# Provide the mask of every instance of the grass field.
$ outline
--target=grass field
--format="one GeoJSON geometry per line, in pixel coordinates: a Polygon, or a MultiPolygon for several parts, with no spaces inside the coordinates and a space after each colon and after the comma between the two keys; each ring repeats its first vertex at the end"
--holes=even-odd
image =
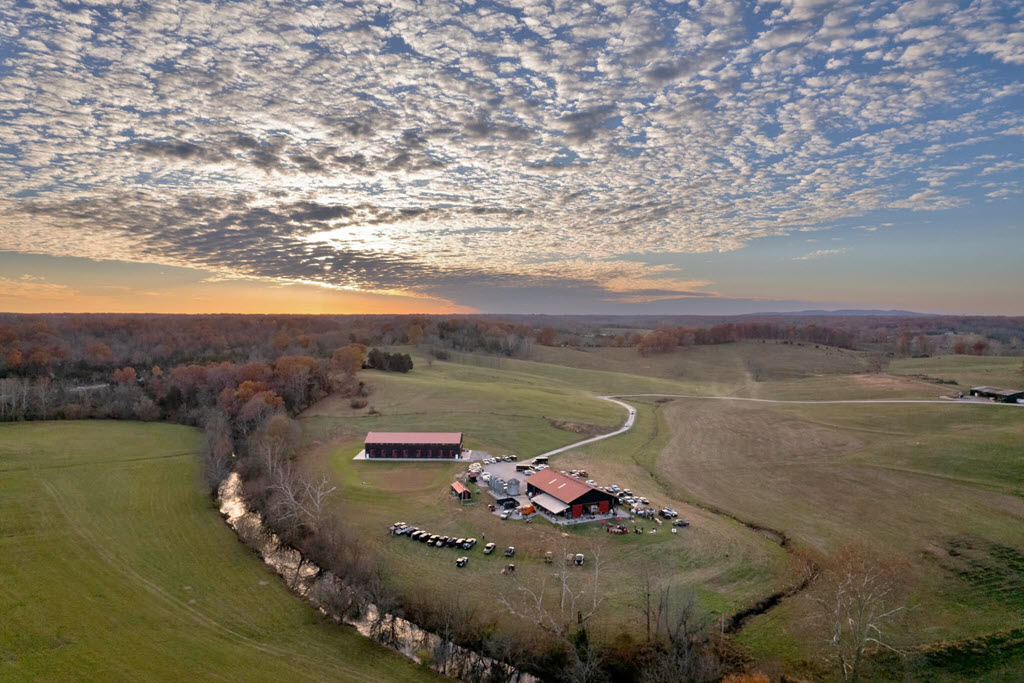
{"type": "MultiPolygon", "coordinates": [[[[786,532],[799,544],[826,554],[847,542],[861,542],[883,553],[903,557],[911,563],[917,589],[909,635],[914,642],[963,638],[1006,628],[1024,613],[1024,565],[1020,561],[1024,547],[1024,411],[967,405],[837,406],[732,405],[729,410],[701,401],[677,400],[665,409],[673,437],[658,459],[656,470],[689,496],[786,532]]],[[[763,620],[755,620],[740,637],[760,657],[791,657],[798,647],[786,637],[786,626],[803,618],[796,603],[763,620]]]]}
{"type": "Polygon", "coordinates": [[[960,389],[968,389],[973,386],[986,385],[1008,388],[1024,389],[1024,376],[1020,372],[1022,357],[982,357],[962,355],[948,355],[914,359],[900,359],[893,362],[890,372],[900,375],[930,378],[932,380],[943,380],[955,382],[960,389]]]}
{"type": "MultiPolygon", "coordinates": [[[[601,483],[616,483],[678,510],[694,524],[682,535],[612,537],[592,528],[574,528],[569,542],[578,546],[603,541],[610,557],[608,604],[621,624],[637,623],[628,585],[647,568],[671,585],[695,591],[708,612],[728,612],[795,578],[793,560],[769,539],[740,524],[736,519],[785,531],[798,547],[823,556],[853,540],[908,559],[916,581],[915,616],[906,637],[911,644],[991,634],[1021,621],[1024,591],[1024,410],[961,405],[791,405],[681,399],[636,398],[637,424],[629,433],[560,454],[551,463],[558,469],[582,467],[601,483]]],[[[444,534],[481,537],[525,550],[525,568],[538,566],[541,553],[559,543],[548,525],[501,522],[478,505],[462,507],[447,498],[447,485],[462,466],[450,463],[353,463],[366,430],[463,430],[470,447],[528,457],[581,438],[549,424],[553,417],[610,428],[623,420],[620,408],[594,399],[594,395],[664,393],[810,400],[936,398],[957,388],[935,380],[950,377],[962,383],[1008,384],[1019,359],[938,358],[895,362],[891,375],[866,374],[863,354],[824,347],[750,343],[694,348],[645,359],[628,349],[536,348],[530,361],[456,355],[451,362],[418,363],[408,376],[363,372],[375,390],[368,400],[382,415],[371,416],[334,398],[304,415],[305,464],[329,468],[341,488],[338,511],[385,561],[396,584],[409,591],[446,584],[453,575],[450,553],[384,535],[384,526],[398,519],[444,534]]],[[[799,600],[788,600],[767,615],[750,620],[735,641],[768,667],[797,673],[809,652],[791,628],[805,617],[799,600]]],[[[497,572],[504,560],[473,554],[469,571],[459,574],[459,586],[486,605],[502,590],[497,572]]],[[[1012,680],[1013,659],[995,657],[985,671],[995,680],[1012,680]]],[[[937,679],[956,677],[936,668],[937,679]]]]}
{"type": "Polygon", "coordinates": [[[293,595],[257,557],[240,544],[198,487],[197,431],[173,425],[103,422],[0,424],[0,681],[41,680],[434,680],[431,674],[352,631],[326,622],[293,595]]]}
{"type": "MultiPolygon", "coordinates": [[[[565,530],[571,536],[565,541],[552,526],[541,521],[531,525],[500,520],[486,510],[487,493],[476,497],[482,503],[463,507],[450,499],[447,486],[465,466],[455,463],[383,463],[352,460],[368,430],[452,430],[465,432],[467,446],[501,454],[513,452],[526,457],[581,439],[580,435],[552,427],[549,418],[599,425],[609,432],[626,418],[620,407],[596,399],[584,387],[612,386],[618,391],[693,391],[695,385],[646,377],[506,360],[497,368],[454,363],[418,364],[408,376],[364,371],[363,378],[375,388],[368,400],[382,415],[370,416],[367,409],[353,410],[342,399],[329,399],[305,413],[302,420],[306,442],[305,462],[328,464],[340,487],[337,513],[359,530],[364,541],[387,562],[388,573],[396,585],[414,594],[426,585],[443,587],[454,579],[454,551],[439,550],[383,534],[387,525],[399,519],[441,534],[474,537],[516,547],[520,573],[541,568],[544,551],[560,552],[563,545],[589,554],[591,547],[605,546],[606,603],[610,611],[625,614],[635,596],[637,568],[647,567],[669,585],[696,591],[708,611],[731,611],[790,578],[787,555],[773,542],[731,520],[684,505],[639,470],[624,468],[632,452],[643,452],[659,432],[654,412],[642,411],[635,430],[604,443],[621,456],[590,466],[591,476],[610,484],[616,477],[662,505],[676,505],[693,525],[683,533],[672,536],[664,526],[660,534],[608,536],[599,525],[584,525],[565,530]]],[[[476,549],[468,568],[457,573],[459,591],[473,594],[483,603],[503,588],[499,571],[505,559],[485,556],[476,549]]]]}

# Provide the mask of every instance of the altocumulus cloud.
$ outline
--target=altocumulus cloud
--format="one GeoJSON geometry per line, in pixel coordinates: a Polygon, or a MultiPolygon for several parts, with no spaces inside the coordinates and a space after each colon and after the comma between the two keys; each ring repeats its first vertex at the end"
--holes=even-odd
{"type": "Polygon", "coordinates": [[[220,273],[381,291],[456,292],[459,287],[591,287],[597,296],[634,300],[697,296],[710,284],[688,281],[670,267],[644,267],[629,255],[737,249],[757,237],[814,229],[879,209],[936,210],[1018,196],[1023,123],[1021,68],[1024,64],[1024,7],[1018,2],[854,2],[708,0],[688,2],[395,2],[377,3],[24,2],[0,8],[0,225],[5,249],[198,266],[220,273]]]}

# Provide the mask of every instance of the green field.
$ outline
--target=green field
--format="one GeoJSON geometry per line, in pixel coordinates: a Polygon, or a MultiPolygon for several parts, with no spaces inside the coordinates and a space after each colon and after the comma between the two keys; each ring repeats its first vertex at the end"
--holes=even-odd
{"type": "Polygon", "coordinates": [[[0,424],[0,680],[342,680],[365,681],[434,679],[430,673],[350,630],[327,622],[290,593],[262,561],[239,543],[199,488],[196,430],[172,425],[104,422],[0,424]]]}
{"type": "MultiPolygon", "coordinates": [[[[671,585],[694,591],[709,613],[727,613],[795,579],[795,563],[777,544],[736,520],[782,530],[802,549],[821,557],[852,541],[907,559],[915,582],[913,619],[905,636],[909,646],[994,633],[1021,622],[1024,601],[1024,409],[942,404],[785,405],[712,400],[636,398],[637,424],[629,433],[561,454],[551,462],[557,469],[584,468],[600,483],[615,483],[676,509],[694,524],[682,535],[613,537],[586,526],[572,529],[570,543],[581,549],[601,541],[610,563],[605,627],[609,632],[638,623],[630,586],[645,569],[671,585]]],[[[303,416],[305,466],[329,470],[341,487],[337,510],[386,564],[395,585],[411,593],[450,582],[453,572],[448,552],[383,535],[384,526],[399,519],[438,533],[481,537],[525,550],[522,567],[539,573],[542,552],[560,543],[550,525],[500,522],[481,505],[460,507],[449,499],[446,486],[463,466],[451,463],[365,463],[351,460],[368,430],[452,430],[465,432],[468,447],[528,457],[581,438],[551,425],[551,417],[610,428],[623,420],[621,409],[593,398],[598,395],[657,393],[811,400],[862,399],[936,399],[957,387],[934,382],[949,375],[961,382],[1007,383],[1019,359],[938,358],[896,362],[892,374],[867,374],[864,354],[824,347],[749,342],[691,349],[644,359],[630,349],[535,348],[531,361],[457,355],[450,363],[416,358],[416,369],[407,376],[365,371],[361,376],[375,389],[368,400],[380,415],[352,409],[340,398],[323,402],[303,416]]],[[[764,617],[753,618],[733,641],[768,670],[800,674],[810,653],[792,630],[805,616],[800,599],[790,599],[764,617]]],[[[487,606],[502,589],[497,572],[504,561],[475,554],[468,571],[459,572],[459,589],[487,606]]],[[[1019,653],[986,662],[991,680],[1011,680],[1019,653]]],[[[936,668],[935,677],[957,676],[936,668]]]]}
{"type": "Polygon", "coordinates": [[[986,385],[1007,388],[1024,389],[1024,376],[1020,372],[1022,357],[982,357],[963,355],[949,355],[912,359],[900,359],[893,362],[890,372],[894,374],[955,382],[960,389],[968,389],[973,386],[986,385]]]}
{"type": "MultiPolygon", "coordinates": [[[[608,483],[618,476],[661,505],[676,505],[693,524],[684,534],[670,534],[610,536],[597,524],[569,528],[570,540],[564,541],[550,524],[540,521],[532,525],[498,520],[483,504],[463,506],[453,502],[447,492],[449,482],[466,466],[455,463],[388,463],[353,461],[368,430],[450,430],[466,432],[466,445],[496,454],[516,453],[525,458],[581,439],[580,435],[551,426],[550,417],[598,426],[609,432],[625,419],[623,408],[592,398],[595,388],[608,385],[618,391],[690,391],[701,388],[689,383],[504,359],[497,367],[417,361],[417,369],[407,375],[366,371],[360,376],[374,388],[368,400],[381,415],[351,409],[343,398],[330,398],[303,414],[302,423],[306,441],[304,463],[327,463],[338,485],[337,512],[386,563],[392,582],[413,596],[426,585],[445,587],[454,577],[453,554],[383,534],[384,527],[399,519],[439,534],[474,537],[516,547],[520,573],[541,569],[544,551],[558,551],[567,542],[575,552],[606,545],[605,597],[609,612],[630,613],[638,569],[645,567],[672,586],[696,591],[709,611],[729,612],[792,578],[789,561],[778,545],[734,521],[686,506],[639,470],[623,470],[631,453],[647,450],[658,428],[652,413],[642,412],[634,431],[606,443],[619,457],[591,466],[591,476],[608,483]]],[[[503,587],[497,583],[504,558],[483,556],[477,548],[469,567],[458,572],[458,589],[483,599],[503,587]]],[[[491,500],[485,492],[477,500],[491,500]]]]}

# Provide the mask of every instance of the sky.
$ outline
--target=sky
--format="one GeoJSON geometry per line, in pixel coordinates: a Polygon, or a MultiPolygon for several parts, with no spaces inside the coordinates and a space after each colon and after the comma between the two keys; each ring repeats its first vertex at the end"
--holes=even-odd
{"type": "Polygon", "coordinates": [[[0,311],[367,313],[377,312],[734,313],[831,308],[903,309],[940,313],[1024,314],[1024,2],[1005,0],[815,0],[575,1],[191,2],[28,2],[0,0],[0,311]]]}

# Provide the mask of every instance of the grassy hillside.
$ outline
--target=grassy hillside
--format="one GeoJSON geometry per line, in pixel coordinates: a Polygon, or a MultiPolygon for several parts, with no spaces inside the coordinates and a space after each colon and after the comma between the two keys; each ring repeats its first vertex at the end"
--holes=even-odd
{"type": "MultiPolygon", "coordinates": [[[[970,405],[834,406],[718,405],[681,399],[665,410],[673,436],[658,458],[656,470],[683,492],[743,517],[786,531],[801,545],[825,553],[854,540],[910,561],[917,586],[915,618],[909,633],[914,642],[955,639],[999,630],[1019,619],[1024,607],[1024,473],[1020,445],[1024,440],[1024,411],[970,405]]],[[[741,636],[761,655],[788,656],[784,624],[801,620],[800,608],[791,605],[780,613],[791,617],[754,622],[741,636]]]]}
{"type": "MultiPolygon", "coordinates": [[[[668,584],[697,592],[708,611],[731,611],[790,578],[788,557],[775,543],[735,522],[686,505],[639,470],[622,469],[627,453],[648,452],[653,441],[665,438],[665,429],[653,411],[642,409],[635,430],[607,441],[605,452],[621,456],[588,463],[590,476],[604,483],[618,482],[662,505],[675,505],[693,525],[683,533],[672,536],[664,526],[661,534],[610,536],[598,524],[567,528],[568,541],[543,520],[530,525],[497,519],[483,504],[492,500],[485,492],[477,497],[482,503],[466,507],[453,502],[447,492],[451,480],[466,467],[457,463],[393,463],[353,461],[367,430],[453,430],[465,432],[467,445],[497,454],[516,453],[525,458],[581,439],[581,435],[551,426],[551,418],[599,426],[609,432],[625,419],[623,408],[596,399],[584,388],[611,387],[615,392],[703,390],[707,387],[645,377],[545,365],[534,362],[501,360],[492,367],[449,362],[420,363],[407,375],[366,371],[360,376],[374,388],[369,401],[382,415],[370,415],[367,408],[354,411],[342,398],[325,400],[302,416],[306,445],[302,461],[312,467],[326,466],[338,484],[337,514],[358,531],[366,546],[385,559],[392,582],[415,594],[427,584],[441,590],[454,579],[453,554],[383,534],[384,527],[399,519],[439,534],[470,536],[516,547],[519,571],[539,570],[545,550],[559,551],[563,544],[587,554],[592,546],[605,545],[606,604],[617,612],[616,625],[631,621],[637,572],[645,567],[668,584]]],[[[493,598],[502,587],[498,573],[505,560],[497,556],[487,557],[476,551],[467,569],[458,571],[458,591],[476,596],[486,609],[496,608],[493,598]]],[[[560,468],[572,460],[565,455],[552,461],[560,468]]]]}
{"type": "Polygon", "coordinates": [[[772,341],[761,342],[746,341],[730,344],[687,347],[671,353],[642,356],[633,348],[605,348],[583,349],[537,346],[531,350],[531,361],[588,369],[614,371],[666,379],[697,381],[712,385],[734,386],[739,384],[798,378],[823,374],[854,374],[866,371],[866,363],[861,353],[838,348],[804,343],[791,344],[772,341]]]}
{"type": "Polygon", "coordinates": [[[361,681],[433,679],[413,664],[351,631],[323,621],[313,610],[293,596],[258,558],[241,545],[198,488],[195,430],[172,425],[101,422],[0,424],[0,635],[0,680],[344,680],[361,681]]]}
{"type": "MultiPolygon", "coordinates": [[[[639,412],[631,432],[556,456],[551,464],[558,469],[585,468],[599,483],[616,483],[678,510],[694,524],[683,536],[610,537],[593,528],[574,528],[569,543],[582,547],[603,537],[611,550],[609,603],[619,624],[637,623],[629,587],[645,570],[676,587],[695,591],[706,610],[725,613],[795,578],[794,562],[776,544],[729,517],[785,531],[799,548],[824,556],[852,540],[908,560],[915,580],[914,617],[906,636],[911,644],[966,638],[999,631],[1020,620],[1024,590],[1024,410],[953,404],[797,405],[649,398],[629,399],[639,412]]],[[[860,354],[810,345],[744,343],[686,349],[645,359],[629,349],[580,350],[540,347],[529,361],[456,354],[450,363],[418,358],[415,371],[404,376],[367,372],[362,375],[375,389],[369,400],[382,414],[352,409],[340,398],[322,403],[303,417],[307,443],[302,460],[310,466],[329,468],[341,488],[338,511],[386,562],[395,583],[411,591],[451,582],[450,554],[380,534],[396,518],[441,534],[472,535],[521,548],[525,570],[536,567],[542,552],[560,543],[544,522],[531,525],[499,521],[480,506],[459,507],[446,496],[447,485],[462,466],[449,463],[353,463],[364,433],[372,429],[464,430],[470,447],[529,456],[581,438],[549,423],[554,417],[608,428],[622,421],[621,409],[594,399],[596,395],[662,393],[810,400],[937,398],[952,387],[935,381],[954,371],[964,383],[982,373],[1005,379],[1012,368],[1003,359],[934,359],[935,372],[897,361],[893,374],[866,374],[860,354]]],[[[799,663],[810,654],[793,629],[806,620],[801,601],[790,598],[766,616],[752,619],[735,640],[766,666],[801,674],[799,663]]],[[[459,574],[459,589],[478,597],[487,610],[502,589],[496,574],[503,560],[474,555],[469,570],[459,574]]],[[[1014,660],[994,655],[983,670],[995,680],[1013,680],[1014,660]]],[[[947,669],[935,669],[930,675],[956,679],[947,669]]]]}
{"type": "Polygon", "coordinates": [[[975,386],[986,385],[1008,388],[1024,389],[1024,376],[1020,371],[1022,361],[1021,357],[982,357],[962,355],[945,355],[926,358],[908,359],[899,359],[893,362],[890,371],[895,374],[955,382],[962,390],[975,386]]]}

